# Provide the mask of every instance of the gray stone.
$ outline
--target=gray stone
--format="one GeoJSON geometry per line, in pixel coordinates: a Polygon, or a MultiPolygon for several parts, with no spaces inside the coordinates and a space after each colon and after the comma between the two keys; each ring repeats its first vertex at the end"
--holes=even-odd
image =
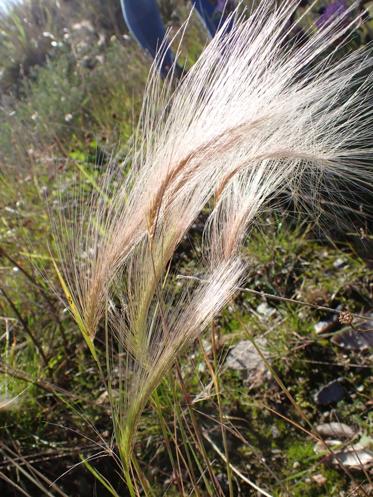
{"type": "Polygon", "coordinates": [[[346,350],[359,351],[365,351],[373,349],[373,312],[368,314],[366,314],[367,320],[359,320],[353,323],[353,327],[349,326],[344,327],[342,330],[332,337],[332,342],[336,345],[346,350]]]}
{"type": "MultiPolygon", "coordinates": [[[[266,377],[270,377],[270,373],[266,365],[261,356],[256,349],[252,342],[248,340],[241,341],[230,350],[225,363],[226,367],[232,369],[246,372],[246,382],[253,384],[261,383],[266,377]]],[[[259,338],[254,341],[266,359],[268,357],[268,353],[266,350],[267,341],[263,338],[259,338]]]]}
{"type": "Polygon", "coordinates": [[[353,437],[357,433],[354,429],[347,425],[343,423],[336,422],[327,423],[321,424],[316,427],[316,431],[321,435],[327,437],[333,437],[349,439],[353,437]]]}
{"type": "Polygon", "coordinates": [[[336,464],[341,464],[346,467],[353,469],[365,471],[368,468],[372,466],[373,462],[373,453],[370,451],[362,449],[356,450],[348,450],[339,452],[333,455],[333,462],[336,464]]]}

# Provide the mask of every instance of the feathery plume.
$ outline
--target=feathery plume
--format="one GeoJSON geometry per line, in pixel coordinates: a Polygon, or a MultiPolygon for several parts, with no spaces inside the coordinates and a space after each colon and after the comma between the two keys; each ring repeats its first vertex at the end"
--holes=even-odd
{"type": "MultiPolygon", "coordinates": [[[[317,207],[319,197],[326,189],[333,194],[333,183],[342,181],[369,189],[371,175],[368,166],[372,128],[368,126],[372,111],[369,105],[372,61],[369,49],[356,51],[338,60],[338,48],[349,35],[354,23],[346,23],[349,10],[332,19],[319,31],[292,42],[296,26],[289,23],[298,2],[290,0],[278,6],[266,0],[245,19],[241,16],[228,34],[223,26],[175,90],[169,85],[162,86],[155,73],[150,78],[129,168],[109,171],[81,218],[73,221],[73,243],[67,251],[60,243],[63,280],[73,314],[91,347],[100,322],[107,319],[106,328],[111,330],[120,350],[125,352],[127,360],[120,359],[120,395],[111,398],[117,440],[124,464],[128,471],[137,423],[149,398],[182,349],[196,337],[233,294],[243,275],[244,264],[239,260],[239,251],[248,229],[261,209],[272,204],[280,194],[291,196],[306,207],[317,207]],[[179,299],[172,299],[165,284],[175,249],[206,205],[211,211],[205,233],[206,282],[185,292],[179,299]]],[[[107,350],[108,364],[113,355],[107,350]]]]}

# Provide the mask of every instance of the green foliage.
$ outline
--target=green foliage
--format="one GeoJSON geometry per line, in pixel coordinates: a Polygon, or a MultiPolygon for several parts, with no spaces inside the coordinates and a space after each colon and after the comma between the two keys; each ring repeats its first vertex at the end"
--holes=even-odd
{"type": "Polygon", "coordinates": [[[124,29],[124,23],[121,16],[119,2],[112,0],[103,3],[98,1],[85,1],[61,2],[54,0],[26,0],[23,2],[12,5],[9,12],[0,16],[0,69],[2,74],[0,84],[2,92],[12,90],[19,91],[21,81],[25,77],[32,77],[32,69],[45,63],[48,59],[58,57],[60,48],[69,38],[69,31],[76,29],[76,23],[83,19],[89,22],[95,30],[104,32],[109,37],[115,34],[120,35],[124,29]]]}
{"type": "MultiPolygon", "coordinates": [[[[0,18],[0,61],[2,101],[0,127],[0,288],[5,290],[8,300],[0,296],[0,396],[19,397],[14,410],[0,414],[1,441],[33,461],[38,469],[53,481],[71,465],[104,449],[117,455],[112,442],[110,407],[107,394],[95,372],[95,366],[72,319],[61,303],[61,291],[51,292],[46,281],[59,285],[47,245],[51,238],[47,208],[55,208],[55,199],[64,197],[66,210],[73,199],[69,192],[78,185],[88,194],[97,187],[97,179],[112,157],[120,161],[126,154],[141,105],[141,101],[150,62],[133,41],[119,39],[124,30],[117,1],[61,2],[33,0],[0,18]],[[80,56],[74,48],[72,24],[87,19],[106,36],[103,47],[96,41],[80,56]],[[47,358],[45,364],[35,345],[35,338],[47,358]]],[[[229,460],[236,468],[276,496],[315,497],[333,496],[348,488],[349,480],[340,469],[328,468],[314,451],[314,441],[301,429],[306,427],[273,377],[251,388],[241,373],[224,369],[223,364],[230,347],[240,340],[266,335],[271,365],[309,421],[316,425],[328,410],[316,406],[312,396],[321,385],[341,375],[347,379],[350,398],[337,404],[338,418],[359,428],[362,433],[369,433],[373,421],[367,412],[369,381],[367,356],[353,353],[348,357],[326,337],[317,336],[313,325],[327,313],[298,304],[265,300],[277,313],[265,319],[256,312],[263,297],[242,292],[216,322],[216,350],[209,337],[180,359],[180,374],[171,373],[156,391],[141,422],[136,454],[155,495],[213,495],[206,462],[214,461],[213,470],[225,484],[226,465],[203,435],[207,433],[222,448],[221,419],[227,426],[229,460]],[[319,486],[310,477],[321,472],[327,484],[319,486]],[[179,464],[186,483],[182,494],[178,477],[179,464]],[[192,476],[198,481],[197,491],[192,476]]],[[[355,312],[364,312],[371,304],[371,273],[364,259],[358,256],[351,245],[354,237],[334,248],[326,239],[316,239],[317,231],[305,226],[290,230],[288,220],[264,220],[248,240],[245,256],[251,261],[246,287],[333,308],[340,304],[355,312]],[[336,260],[343,258],[343,268],[335,267],[336,260]]],[[[104,497],[106,484],[110,495],[127,495],[112,458],[89,461],[62,479],[61,488],[67,495],[91,496],[98,481],[106,482],[96,492],[104,497]],[[92,472],[99,481],[85,478],[92,472]]],[[[182,48],[182,61],[189,67],[196,59],[206,36],[194,18],[182,48]]],[[[194,249],[194,240],[181,243],[175,262],[183,273],[198,273],[200,253],[194,249]]],[[[12,467],[1,463],[0,472],[6,472],[30,495],[41,495],[39,489],[12,467]]],[[[164,14],[170,18],[174,7],[183,19],[184,1],[164,1],[164,14]]],[[[242,495],[248,495],[248,487],[237,477],[235,491],[239,484],[242,495]]],[[[12,490],[0,483],[0,495],[12,495],[12,490]]],[[[97,341],[97,354],[102,353],[103,331],[97,341]]],[[[370,23],[362,29],[366,42],[371,30],[370,23]]],[[[192,236],[200,240],[198,229],[192,236]]],[[[362,474],[353,477],[364,482],[362,474]]]]}

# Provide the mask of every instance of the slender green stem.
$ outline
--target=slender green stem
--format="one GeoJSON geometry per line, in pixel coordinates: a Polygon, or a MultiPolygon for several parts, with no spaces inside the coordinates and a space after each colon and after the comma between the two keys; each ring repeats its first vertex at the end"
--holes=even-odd
{"type": "Polygon", "coordinates": [[[232,497],[234,496],[233,483],[233,475],[231,467],[229,461],[229,454],[227,437],[226,430],[224,423],[223,413],[221,400],[220,389],[220,380],[219,375],[215,373],[217,370],[218,366],[215,335],[214,323],[212,323],[211,331],[212,343],[213,359],[214,363],[213,378],[214,383],[217,397],[219,416],[220,423],[223,443],[225,456],[226,460],[226,468],[228,480],[229,490],[229,496],[232,497]]]}
{"type": "Polygon", "coordinates": [[[176,363],[176,370],[188,409],[195,434],[197,438],[199,448],[206,464],[207,468],[209,474],[215,489],[218,495],[224,497],[224,495],[213,470],[207,453],[203,441],[201,431],[196,418],[192,407],[190,401],[189,396],[187,391],[181,374],[180,364],[176,363]]]}

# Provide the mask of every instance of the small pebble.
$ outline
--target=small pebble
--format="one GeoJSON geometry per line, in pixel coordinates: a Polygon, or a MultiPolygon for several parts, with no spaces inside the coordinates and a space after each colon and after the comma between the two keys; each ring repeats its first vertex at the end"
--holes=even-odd
{"type": "Polygon", "coordinates": [[[334,261],[333,266],[334,268],[339,269],[340,269],[346,266],[347,265],[346,261],[342,258],[338,258],[334,261]]]}
{"type": "Polygon", "coordinates": [[[316,483],[317,485],[322,486],[327,482],[327,480],[325,476],[321,474],[316,474],[311,477],[312,481],[316,483]]]}
{"type": "Polygon", "coordinates": [[[316,427],[316,431],[321,435],[325,437],[329,437],[346,438],[348,439],[353,437],[356,433],[354,429],[347,425],[343,423],[335,422],[325,423],[321,424],[316,427]]]}

